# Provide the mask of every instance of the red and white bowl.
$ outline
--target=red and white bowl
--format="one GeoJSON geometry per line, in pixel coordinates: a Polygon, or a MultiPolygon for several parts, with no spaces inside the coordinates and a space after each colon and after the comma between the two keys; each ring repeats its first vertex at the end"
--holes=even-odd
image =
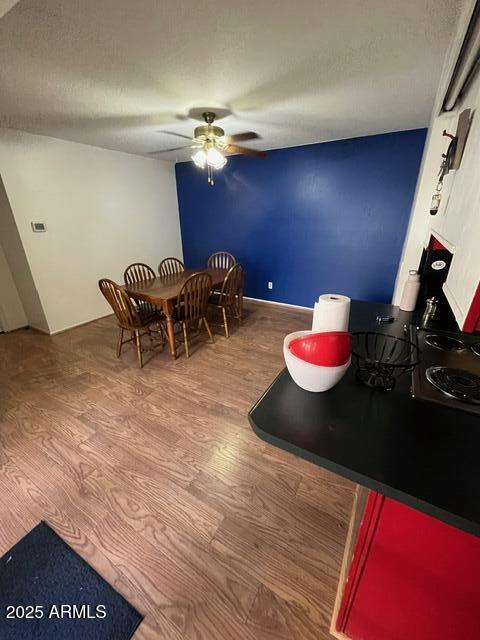
{"type": "Polygon", "coordinates": [[[309,335],[297,337],[290,340],[289,349],[292,353],[301,359],[312,364],[333,367],[340,366],[346,363],[352,352],[352,334],[345,331],[329,331],[327,332],[313,332],[309,335]]]}
{"type": "Polygon", "coordinates": [[[336,366],[326,366],[314,364],[303,359],[292,353],[289,347],[291,342],[297,338],[304,336],[308,336],[317,332],[309,330],[304,330],[291,333],[286,336],[284,340],[283,349],[286,365],[291,376],[297,385],[306,390],[312,392],[321,392],[329,390],[337,384],[345,374],[351,362],[351,355],[343,364],[336,366]]]}

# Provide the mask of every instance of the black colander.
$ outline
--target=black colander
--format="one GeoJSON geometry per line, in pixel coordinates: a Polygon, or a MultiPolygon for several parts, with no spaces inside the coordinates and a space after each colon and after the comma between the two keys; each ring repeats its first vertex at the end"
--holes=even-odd
{"type": "Polygon", "coordinates": [[[413,370],[419,361],[420,352],[417,346],[409,340],[391,335],[375,332],[353,332],[352,359],[356,368],[356,377],[358,381],[370,387],[389,391],[393,389],[397,378],[413,370]]]}

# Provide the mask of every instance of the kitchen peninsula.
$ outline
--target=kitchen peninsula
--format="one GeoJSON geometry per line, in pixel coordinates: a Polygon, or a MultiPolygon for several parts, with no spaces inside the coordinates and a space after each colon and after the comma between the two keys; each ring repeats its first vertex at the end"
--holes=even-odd
{"type": "MultiPolygon", "coordinates": [[[[368,640],[449,638],[472,637],[480,601],[480,591],[474,579],[480,570],[480,464],[480,420],[476,414],[411,397],[411,374],[401,377],[392,392],[373,390],[357,383],[353,364],[343,380],[329,392],[316,394],[303,391],[292,380],[287,370],[283,370],[250,412],[249,417],[253,430],[263,440],[353,480],[358,486],[331,631],[338,637],[368,640]]],[[[403,337],[405,326],[417,318],[390,305],[353,301],[350,322],[350,331],[379,331],[403,337]],[[391,315],[396,318],[392,324],[375,325],[376,315],[391,315]]]]}

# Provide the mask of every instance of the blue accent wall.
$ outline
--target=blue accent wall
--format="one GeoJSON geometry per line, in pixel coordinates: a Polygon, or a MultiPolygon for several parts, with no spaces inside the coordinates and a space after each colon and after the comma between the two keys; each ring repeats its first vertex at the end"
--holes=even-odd
{"type": "Polygon", "coordinates": [[[320,294],[334,292],[365,300],[390,301],[407,226],[426,135],[426,129],[420,129],[270,151],[264,161],[242,156],[230,157],[225,168],[215,175],[215,186],[208,185],[206,173],[190,162],[175,165],[184,257],[187,265],[193,267],[205,265],[210,254],[219,250],[231,251],[246,269],[246,288],[244,295],[311,307],[320,294]],[[268,281],[273,281],[273,291],[267,288],[268,281]]]}

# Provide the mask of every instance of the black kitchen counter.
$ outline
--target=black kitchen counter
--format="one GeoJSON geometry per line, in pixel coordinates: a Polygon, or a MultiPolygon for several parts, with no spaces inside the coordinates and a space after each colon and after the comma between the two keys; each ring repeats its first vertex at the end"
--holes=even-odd
{"type": "MultiPolygon", "coordinates": [[[[375,391],[355,381],[355,368],[352,364],[346,375],[336,387],[324,393],[311,393],[303,390],[294,383],[286,368],[280,373],[249,413],[249,420],[254,431],[263,440],[348,478],[357,483],[475,535],[480,536],[480,421],[479,416],[415,398],[410,396],[411,375],[407,374],[398,380],[395,389],[390,392],[375,391]]],[[[403,325],[412,321],[412,316],[391,305],[352,301],[350,331],[373,330],[403,336],[403,325]],[[395,322],[387,325],[374,325],[377,314],[396,316],[395,322]]]]}

